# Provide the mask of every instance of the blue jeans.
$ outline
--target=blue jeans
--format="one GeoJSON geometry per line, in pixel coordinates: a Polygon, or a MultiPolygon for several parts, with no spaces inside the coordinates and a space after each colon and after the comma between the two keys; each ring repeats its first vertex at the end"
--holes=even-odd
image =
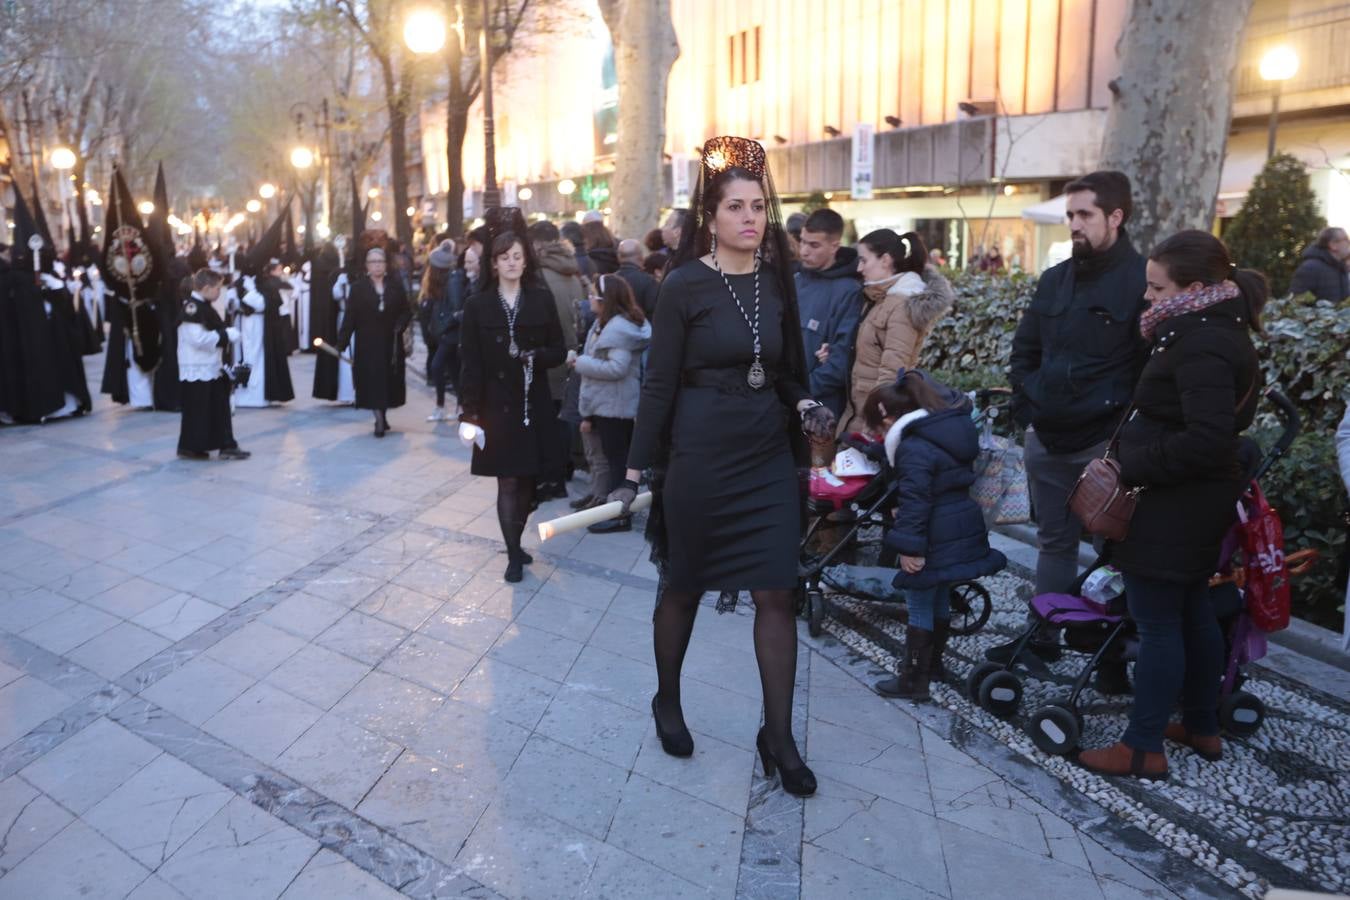
{"type": "Polygon", "coordinates": [[[459,366],[459,348],[457,335],[445,335],[439,342],[430,363],[430,376],[436,391],[438,408],[443,406],[447,384],[458,394],[459,366]]]}
{"type": "Polygon", "coordinates": [[[945,583],[933,587],[920,589],[906,589],[904,593],[908,610],[908,621],[911,626],[930,631],[934,630],[936,620],[950,620],[950,586],[945,583]]]}
{"type": "Polygon", "coordinates": [[[1224,661],[1224,639],[1209,597],[1208,579],[1185,584],[1165,582],[1126,573],[1124,578],[1128,610],[1138,629],[1139,647],[1135,671],[1135,702],[1122,741],[1132,748],[1146,752],[1163,752],[1163,734],[1179,694],[1182,700],[1183,724],[1195,735],[1210,736],[1218,734],[1217,704],[1224,661]]]}

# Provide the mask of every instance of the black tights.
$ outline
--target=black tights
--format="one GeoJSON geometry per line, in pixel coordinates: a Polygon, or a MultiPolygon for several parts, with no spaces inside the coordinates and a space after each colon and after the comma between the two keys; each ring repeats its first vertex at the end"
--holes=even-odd
{"type": "Polygon", "coordinates": [[[498,477],[497,511],[502,534],[509,554],[513,556],[519,554],[521,547],[521,538],[530,512],[535,490],[535,478],[530,477],[498,477]]]}
{"type": "MultiPolygon", "coordinates": [[[[792,711],[797,659],[797,637],[794,594],[791,590],[751,591],[755,606],[754,645],[762,686],[766,735],[770,748],[786,768],[803,765],[792,734],[792,711]]],[[[658,679],[658,712],[663,730],[674,731],[684,727],[680,696],[680,674],[702,594],[694,592],[665,589],[654,615],[653,633],[658,679]]]]}
{"type": "Polygon", "coordinates": [[[388,428],[386,413],[386,409],[375,409],[373,411],[376,427],[388,428]]]}

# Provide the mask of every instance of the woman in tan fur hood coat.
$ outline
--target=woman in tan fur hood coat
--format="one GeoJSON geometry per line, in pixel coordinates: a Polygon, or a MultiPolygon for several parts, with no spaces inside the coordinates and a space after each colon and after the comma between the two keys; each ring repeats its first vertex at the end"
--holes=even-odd
{"type": "Polygon", "coordinates": [[[854,346],[849,407],[840,420],[845,422],[844,433],[868,431],[862,412],[867,395],[877,386],[893,384],[899,372],[919,367],[922,347],[933,326],[952,309],[955,297],[950,281],[929,265],[927,250],[918,235],[911,231],[901,236],[887,228],[868,233],[858,244],[859,269],[864,281],[865,305],[854,346]]]}

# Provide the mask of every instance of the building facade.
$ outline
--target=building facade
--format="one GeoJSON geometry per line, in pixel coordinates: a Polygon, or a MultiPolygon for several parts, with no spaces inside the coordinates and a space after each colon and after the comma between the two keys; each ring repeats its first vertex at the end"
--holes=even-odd
{"type": "MultiPolygon", "coordinates": [[[[1096,166],[1117,63],[1116,44],[1130,10],[1127,0],[730,0],[672,0],[672,15],[681,48],[667,93],[665,206],[684,200],[699,145],[716,134],[740,134],[764,143],[778,190],[789,209],[821,195],[861,234],[878,226],[917,231],[959,263],[996,244],[1006,260],[1035,271],[1062,252],[1067,235],[1053,203],[1065,181],[1096,166]]],[[[497,169],[507,195],[529,213],[556,217],[607,207],[617,98],[608,33],[591,1],[569,0],[567,34],[529,39],[496,67],[497,169]]],[[[1302,157],[1313,169],[1314,186],[1332,222],[1350,218],[1350,3],[1321,0],[1257,0],[1244,34],[1219,214],[1231,217],[1264,160],[1271,90],[1256,70],[1262,52],[1278,42],[1298,51],[1301,71],[1282,89],[1279,147],[1302,157]]],[[[417,172],[425,200],[443,198],[446,183],[444,109],[431,102],[421,109],[421,153],[417,172]]],[[[466,218],[480,213],[483,160],[481,118],[475,111],[465,143],[466,218]]]]}

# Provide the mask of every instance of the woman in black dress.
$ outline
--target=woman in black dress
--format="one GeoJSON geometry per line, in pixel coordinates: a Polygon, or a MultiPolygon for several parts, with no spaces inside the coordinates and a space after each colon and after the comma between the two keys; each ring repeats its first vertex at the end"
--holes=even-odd
{"type": "Polygon", "coordinates": [[[686,757],[694,751],[680,702],[680,672],[701,595],[709,590],[750,592],[756,608],[754,640],[763,691],[765,724],[756,741],[767,776],[781,769],[783,789],[802,796],[815,792],[815,778],[798,753],[791,727],[797,644],[795,609],[798,545],[803,527],[799,474],[808,464],[804,431],[826,441],[833,435],[834,415],[810,397],[786,240],[760,144],[738,138],[716,138],[705,145],[698,189],[658,299],[652,344],[625,481],[609,498],[631,503],[642,470],[653,469],[654,504],[648,528],[662,576],[653,628],[659,688],[652,705],[657,732],[667,753],[686,757]]]}
{"type": "Polygon", "coordinates": [[[366,277],[357,279],[352,286],[337,344],[339,350],[345,350],[355,335],[356,345],[354,380],[357,407],[373,410],[375,419],[374,434],[380,439],[389,431],[386,410],[404,405],[406,397],[403,333],[412,320],[413,311],[398,278],[386,278],[386,254],[381,247],[373,247],[365,254],[366,277]]]}
{"type": "Polygon", "coordinates": [[[505,580],[515,584],[523,579],[523,566],[533,561],[521,548],[521,538],[534,499],[535,481],[544,466],[557,430],[546,370],[563,363],[566,353],[560,321],[551,294],[538,278],[530,245],[522,232],[504,231],[494,238],[483,265],[480,289],[466,300],[461,325],[460,421],[481,428],[484,445],[473,450],[471,473],[498,478],[497,513],[508,556],[505,580]]]}

